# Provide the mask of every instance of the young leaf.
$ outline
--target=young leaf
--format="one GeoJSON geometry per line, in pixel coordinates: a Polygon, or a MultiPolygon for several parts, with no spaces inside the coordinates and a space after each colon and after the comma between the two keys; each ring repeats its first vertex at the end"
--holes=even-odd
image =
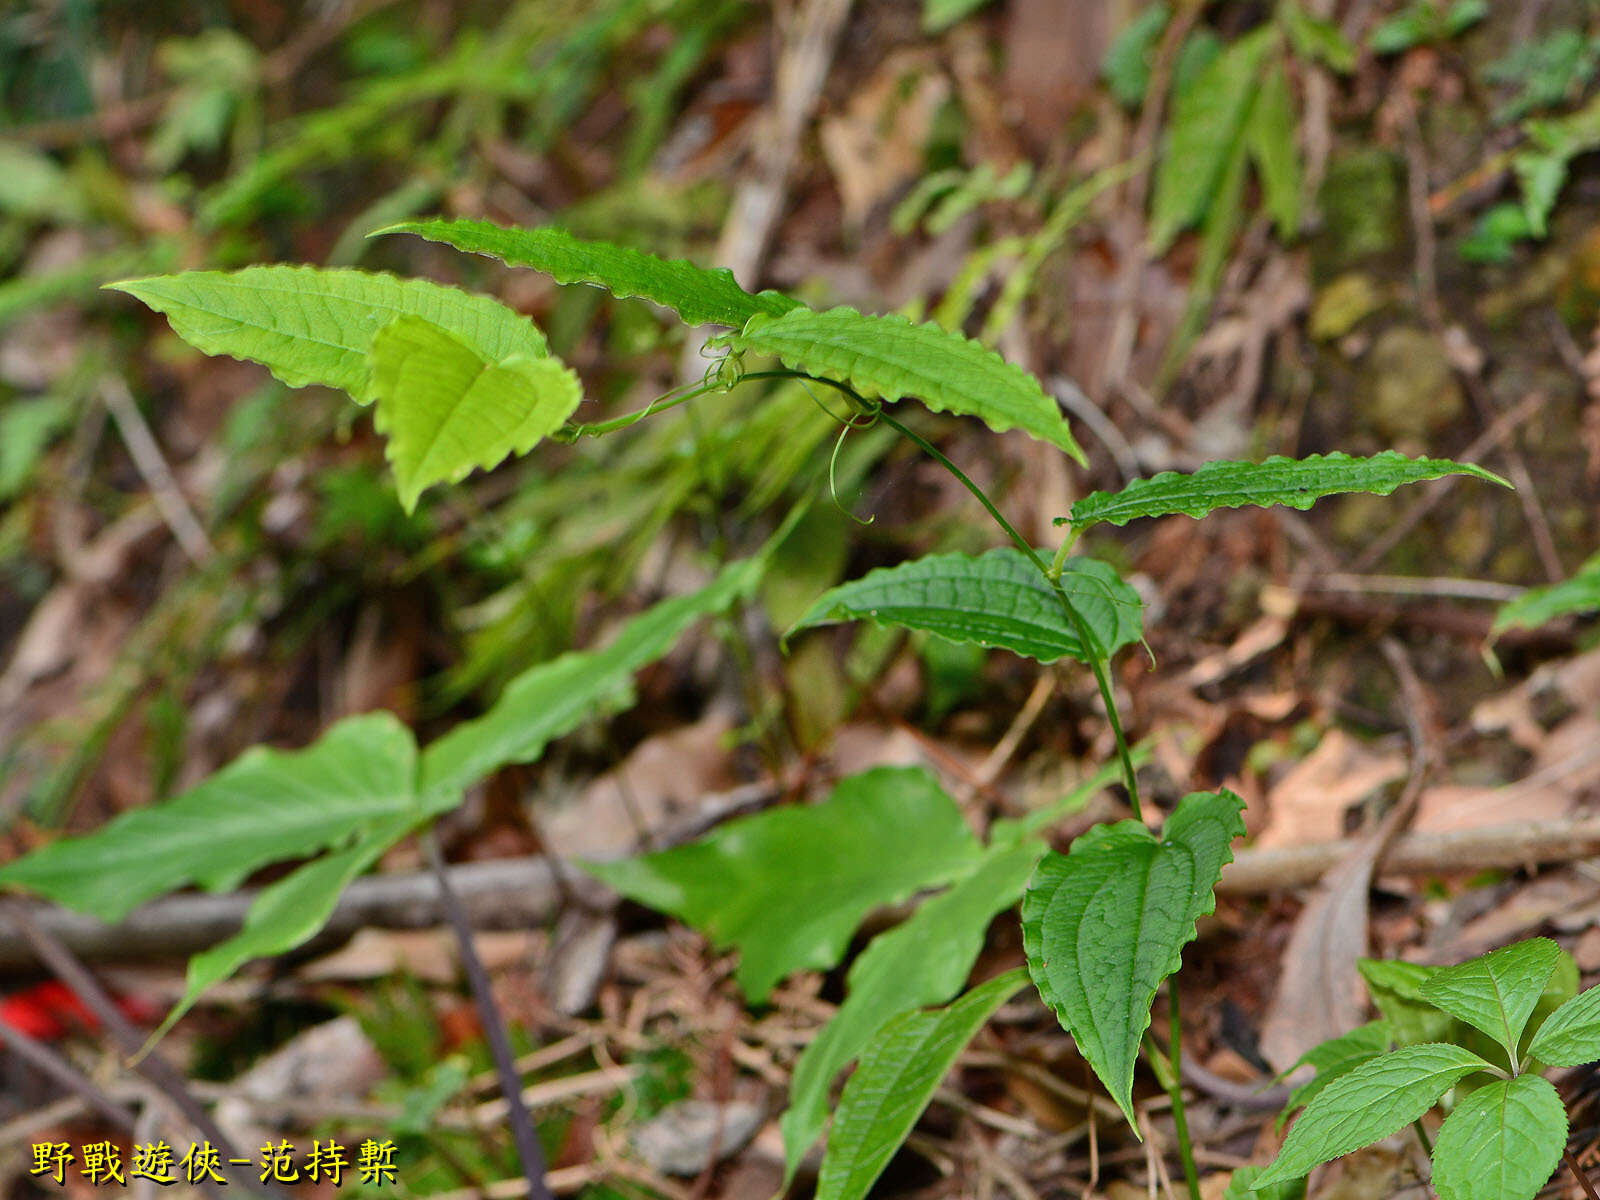
{"type": "Polygon", "coordinates": [[[941,33],[986,5],[991,0],[924,0],[922,18],[923,33],[931,35],[941,33]]]}
{"type": "Polygon", "coordinates": [[[1568,1124],[1565,1108],[1554,1086],[1542,1077],[1526,1074],[1515,1078],[1490,1082],[1468,1094],[1443,1122],[1433,1151],[1433,1186],[1441,1200],[1530,1200],[1558,1167],[1567,1138],[1568,1124]]]}
{"type": "Polygon", "coordinates": [[[1589,558],[1570,578],[1551,585],[1533,588],[1501,608],[1496,616],[1491,634],[1497,635],[1514,626],[1535,628],[1559,617],[1572,614],[1600,611],[1600,553],[1589,558]]]}
{"type": "MultiPolygon", "coordinates": [[[[823,593],[785,637],[814,626],[861,619],[930,632],[952,641],[1000,647],[1047,663],[1068,656],[1086,662],[1090,659],[1059,599],[1039,570],[1017,549],[1005,546],[975,557],[957,553],[927,556],[895,567],[878,569],[823,593]]],[[[1069,558],[1061,578],[1062,587],[1106,656],[1138,640],[1142,636],[1141,599],[1108,563],[1080,557],[1069,558]]]]}
{"type": "Polygon", "coordinates": [[[1279,1184],[1258,1188],[1257,1181],[1267,1168],[1257,1165],[1248,1165],[1234,1170],[1221,1200],[1302,1200],[1306,1192],[1306,1180],[1302,1178],[1287,1180],[1279,1184]]]}
{"type": "Polygon", "coordinates": [[[1392,1032],[1386,1020],[1377,1020],[1358,1027],[1343,1035],[1327,1040],[1307,1052],[1297,1065],[1310,1065],[1317,1070],[1313,1077],[1293,1090],[1278,1120],[1280,1129],[1294,1111],[1304,1106],[1336,1079],[1388,1051],[1392,1032]]]}
{"type": "Polygon", "coordinates": [[[375,427],[389,438],[387,452],[405,509],[412,512],[423,489],[440,481],[458,482],[475,467],[492,468],[507,456],[527,453],[541,439],[558,429],[581,401],[581,385],[573,372],[555,358],[519,356],[497,362],[485,359],[461,338],[420,317],[402,315],[381,329],[372,343],[370,393],[376,400],[375,427]]]}
{"type": "Polygon", "coordinates": [[[1423,999],[1488,1035],[1506,1049],[1511,1067],[1516,1065],[1518,1043],[1529,1018],[1555,968],[1561,949],[1549,938],[1534,938],[1508,946],[1458,965],[1439,970],[1419,986],[1423,999]]]}
{"type": "Polygon", "coordinates": [[[536,761],[548,743],[601,714],[628,703],[634,673],[663,655],[697,619],[722,611],[754,589],[765,566],[765,557],[757,556],[729,564],[701,591],[665,600],[629,621],[603,649],[568,653],[531,668],[514,678],[486,714],[462,723],[426,747],[420,761],[420,791],[429,810],[440,811],[458,804],[463,790],[504,765],[536,761]]]}
{"type": "Polygon", "coordinates": [[[1171,14],[1170,6],[1165,3],[1155,3],[1140,10],[1116,36],[1102,57],[1100,74],[1112,96],[1123,107],[1132,109],[1141,104],[1148,89],[1151,70],[1151,60],[1171,14]]]}
{"type": "Polygon", "coordinates": [[[504,228],[483,221],[431,219],[403,222],[374,231],[370,236],[392,233],[410,233],[469,252],[494,257],[512,266],[531,268],[550,275],[561,284],[583,283],[603,288],[619,297],[640,297],[674,311],[689,325],[716,324],[740,327],[757,314],[778,315],[801,306],[798,301],[772,290],[752,294],[741,288],[727,268],[703,269],[681,259],[668,259],[606,242],[582,240],[559,228],[504,228]]]}
{"type": "Polygon", "coordinates": [[[848,995],[833,1017],[795,1061],[788,1108],[781,1119],[787,1175],[790,1179],[827,1123],[831,1082],[889,1019],[913,1009],[947,1002],[963,985],[983,945],[992,917],[1016,903],[1045,846],[1032,839],[1019,847],[987,854],[977,868],[946,891],[923,902],[908,920],[875,938],[851,967],[847,977],[848,995]]]}
{"type": "Polygon", "coordinates": [[[1246,143],[1261,183],[1264,209],[1274,222],[1279,238],[1285,241],[1292,239],[1299,230],[1302,180],[1297,144],[1298,122],[1291,98],[1287,74],[1281,59],[1269,66],[1256,96],[1246,128],[1246,143]]]}
{"type": "Polygon", "coordinates": [[[1182,948],[1194,937],[1196,920],[1215,909],[1214,887],[1224,865],[1232,859],[1230,841],[1243,834],[1242,800],[1229,791],[1187,795],[1168,819],[1159,840],[1146,826],[1132,820],[1097,827],[1075,840],[1068,855],[1051,854],[1041,862],[1023,898],[1023,934],[1029,969],[1042,997],[1053,1009],[1107,1089],[1134,1125],[1131,1091],[1139,1044],[1150,1019],[1150,1005],[1161,982],[1179,968],[1182,948]]]}
{"type": "Polygon", "coordinates": [[[1018,968],[977,987],[943,1010],[904,1013],[884,1026],[863,1053],[859,1065],[843,1091],[819,1175],[815,1200],[862,1200],[914,1126],[962,1049],[993,1014],[1026,983],[1026,974],[1018,968]]]}
{"type": "Polygon", "coordinates": [[[294,872],[262,889],[250,907],[239,933],[189,959],[184,993],[150,1041],[160,1040],[208,989],[226,979],[250,960],[287,953],[312,938],[328,922],[344,889],[425,818],[417,811],[379,820],[350,847],[327,854],[297,868],[294,872]]]}
{"type": "Polygon", "coordinates": [[[583,869],[632,899],[671,914],[702,931],[719,950],[737,946],[742,954],[736,977],[750,1003],[761,1003],[779,980],[795,970],[832,968],[839,960],[863,918],[875,908],[904,900],[918,891],[949,882],[970,870],[982,853],[958,808],[930,773],[920,768],[879,768],[841,780],[827,800],[815,806],[786,807],[723,824],[700,841],[627,861],[581,863],[583,869]]]}
{"type": "Polygon", "coordinates": [[[1156,254],[1165,252],[1179,232],[1201,220],[1216,194],[1227,163],[1234,156],[1256,93],[1264,57],[1277,40],[1276,30],[1269,24],[1235,41],[1176,93],[1166,144],[1156,163],[1149,238],[1156,254]]]}
{"type": "Polygon", "coordinates": [[[976,342],[931,323],[918,325],[898,315],[867,315],[843,306],[822,312],[799,308],[777,317],[754,316],[740,332],[715,339],[740,351],[774,355],[790,368],[847,384],[864,397],[895,401],[912,396],[933,410],[977,417],[997,433],[1016,428],[1059,447],[1081,464],[1087,462],[1070,433],[1057,401],[1045,394],[1035,377],[976,342]]]}
{"type": "Polygon", "coordinates": [[[399,315],[419,316],[452,332],[487,361],[497,362],[518,356],[538,358],[548,353],[545,339],[532,322],[491,298],[426,281],[353,270],[287,266],[255,266],[232,272],[195,271],[110,284],[166,315],[177,335],[205,353],[260,362],[285,384],[296,387],[317,384],[343,389],[359,402],[367,403],[368,353],[379,330],[399,315]]]}
{"type": "Polygon", "coordinates": [[[1528,1048],[1530,1055],[1547,1066],[1566,1067],[1583,1065],[1600,1060],[1600,986],[1581,993],[1558,1008],[1539,1028],[1528,1048]]]}
{"type": "Polygon", "coordinates": [[[1380,1140],[1427,1112],[1450,1087],[1467,1075],[1489,1069],[1490,1064],[1469,1051],[1453,1045],[1428,1043],[1400,1049],[1358,1067],[1334,1082],[1309,1104],[1291,1129],[1276,1160],[1257,1179],[1257,1187],[1302,1176],[1320,1164],[1380,1140]]]}
{"type": "Polygon", "coordinates": [[[415,796],[416,749],[410,731],[389,713],[373,713],[341,720],[308,749],[290,753],[256,746],[198,786],[170,801],[123,814],[89,835],[59,840],[0,868],[0,885],[20,886],[114,924],[146,900],[192,883],[211,891],[232,890],[255,869],[272,862],[304,856],[332,847],[382,819],[420,812],[415,796]]]}
{"type": "Polygon", "coordinates": [[[1284,505],[1305,511],[1319,498],[1338,493],[1357,492],[1387,495],[1403,485],[1453,474],[1472,475],[1510,488],[1508,482],[1478,466],[1440,459],[1410,458],[1390,450],[1364,459],[1337,452],[1297,460],[1275,455],[1260,463],[1213,460],[1191,473],[1167,472],[1134,481],[1116,493],[1096,492],[1073,504],[1070,517],[1055,520],[1081,531],[1099,522],[1123,525],[1136,518],[1181,514],[1199,518],[1217,508],[1284,505]]]}
{"type": "Polygon", "coordinates": [[[1336,72],[1346,75],[1354,69],[1356,61],[1356,48],[1345,38],[1337,22],[1312,16],[1296,0],[1287,0],[1277,9],[1295,52],[1303,58],[1322,62],[1336,72]]]}
{"type": "Polygon", "coordinates": [[[1394,1041],[1399,1047],[1450,1039],[1451,1031],[1460,1028],[1454,1018],[1440,1010],[1424,998],[1420,986],[1441,968],[1395,961],[1361,959],[1356,966],[1366,982],[1374,1003],[1388,1024],[1394,1041]]]}

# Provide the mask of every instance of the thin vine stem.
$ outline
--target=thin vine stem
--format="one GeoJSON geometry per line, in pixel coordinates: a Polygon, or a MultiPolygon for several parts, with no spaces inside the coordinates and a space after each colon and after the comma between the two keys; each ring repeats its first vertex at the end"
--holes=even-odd
{"type": "Polygon", "coordinates": [[[707,381],[695,385],[678,395],[668,393],[653,400],[643,408],[603,422],[569,424],[549,436],[552,440],[569,443],[574,442],[585,436],[598,437],[627,428],[654,414],[665,411],[712,392],[723,390],[729,385],[707,381]]]}
{"type": "Polygon", "coordinates": [[[1135,819],[1143,820],[1135,768],[1106,667],[1107,660],[1097,640],[1071,601],[1060,581],[1060,572],[1054,573],[1034,549],[999,511],[982,489],[931,443],[892,417],[880,412],[878,417],[937,461],[974,495],[1013,542],[1030,560],[1050,585],[1075,631],[1083,648],[1099,689],[1114,736],[1131,810],[1135,819]]]}

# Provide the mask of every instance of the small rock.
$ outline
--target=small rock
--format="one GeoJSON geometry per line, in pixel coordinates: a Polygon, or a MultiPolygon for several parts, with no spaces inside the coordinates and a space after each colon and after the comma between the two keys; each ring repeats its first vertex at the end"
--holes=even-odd
{"type": "Polygon", "coordinates": [[[1318,292],[1309,317],[1309,332],[1314,339],[1321,341],[1335,341],[1349,333],[1365,318],[1384,306],[1385,296],[1370,275],[1352,270],[1331,281],[1318,292]]]}
{"type": "Polygon", "coordinates": [[[551,1006],[564,1016],[575,1016],[589,1008],[594,1002],[600,983],[607,969],[617,933],[616,919],[608,913],[594,913],[574,907],[563,913],[557,924],[551,953],[543,972],[544,985],[551,1006]]]}
{"type": "Polygon", "coordinates": [[[688,1099],[670,1105],[654,1118],[634,1131],[631,1141],[635,1153],[651,1168],[664,1174],[685,1177],[696,1176],[718,1161],[726,1160],[744,1148],[760,1128],[765,1118],[764,1105],[738,1100],[725,1103],[688,1099]]]}
{"type": "Polygon", "coordinates": [[[1444,347],[1422,329],[1400,326],[1386,330],[1373,347],[1370,360],[1371,386],[1360,407],[1377,432],[1389,439],[1405,437],[1422,438],[1447,428],[1464,414],[1464,399],[1444,347]]]}

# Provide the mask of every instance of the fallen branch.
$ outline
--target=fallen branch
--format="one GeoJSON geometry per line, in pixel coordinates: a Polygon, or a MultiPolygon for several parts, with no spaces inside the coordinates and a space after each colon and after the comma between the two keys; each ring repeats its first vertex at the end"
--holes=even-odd
{"type": "MultiPolygon", "coordinates": [[[[115,927],[51,904],[31,908],[34,919],[82,959],[140,961],[187,956],[236,934],[256,893],[244,891],[221,895],[183,894],[152,901],[115,927]]],[[[1442,834],[1408,834],[1397,838],[1375,873],[1380,877],[1534,866],[1600,855],[1600,816],[1536,825],[1495,826],[1442,834]]],[[[455,865],[448,870],[474,929],[519,929],[541,924],[557,913],[563,898],[546,857],[534,856],[455,865]]],[[[349,886],[325,929],[306,949],[313,951],[336,945],[362,928],[411,929],[435,927],[443,923],[436,880],[427,872],[366,876],[349,886]]],[[[1223,872],[1218,891],[1234,895],[1262,894],[1312,885],[1349,850],[1346,841],[1267,850],[1244,849],[1223,872]]],[[[0,969],[25,967],[36,961],[29,945],[8,928],[0,928],[0,969]]],[[[580,901],[603,904],[609,892],[587,876],[571,871],[567,880],[580,901]]]]}
{"type": "MultiPolygon", "coordinates": [[[[1439,873],[1467,873],[1496,868],[1509,869],[1570,861],[1600,854],[1600,816],[1546,823],[1475,828],[1447,833],[1412,833],[1397,837],[1374,871],[1376,877],[1439,873]]],[[[1349,852],[1349,842],[1334,842],[1267,850],[1244,850],[1223,872],[1217,891],[1237,895],[1258,894],[1309,886],[1349,852]]]]}

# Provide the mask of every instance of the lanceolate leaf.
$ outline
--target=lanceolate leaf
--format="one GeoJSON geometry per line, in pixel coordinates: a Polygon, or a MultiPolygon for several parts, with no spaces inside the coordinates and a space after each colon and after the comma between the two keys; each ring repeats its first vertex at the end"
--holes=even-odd
{"type": "Polygon", "coordinates": [[[705,933],[719,949],[737,946],[742,954],[736,977],[751,1003],[761,1003],[779,980],[795,970],[832,968],[839,961],[863,918],[876,907],[899,902],[924,889],[947,883],[971,870],[982,852],[956,805],[924,769],[884,767],[847,778],[820,805],[783,808],[726,823],[700,841],[631,860],[582,864],[584,869],[632,899],[674,915],[705,933]]]}
{"type": "Polygon", "coordinates": [[[166,315],[177,334],[202,351],[259,362],[290,387],[320,384],[343,389],[359,402],[367,402],[368,353],[380,329],[400,315],[417,315],[450,331],[486,360],[497,362],[518,356],[541,357],[548,353],[545,339],[532,322],[492,299],[430,282],[356,270],[285,266],[256,266],[232,272],[198,271],[111,284],[166,315]]]}
{"type": "Polygon", "coordinates": [[[913,1127],[963,1048],[999,1007],[1024,986],[1027,977],[1019,968],[980,985],[944,1010],[905,1013],[891,1021],[871,1041],[844,1090],[819,1175],[815,1200],[862,1200],[913,1127]]]}
{"type": "MultiPolygon", "coordinates": [[[[1086,663],[1090,657],[1055,593],[1036,566],[1017,549],[1005,546],[975,557],[957,553],[929,556],[894,567],[880,569],[823,593],[789,633],[814,626],[860,619],[927,631],[953,641],[1000,647],[1047,663],[1068,655],[1086,663]]],[[[1069,558],[1060,583],[1099,645],[1098,652],[1109,655],[1142,637],[1141,600],[1108,563],[1080,557],[1069,558]]]]}
{"type": "Polygon", "coordinates": [[[1579,1066],[1600,1060],[1600,986],[1583,992],[1556,1009],[1538,1030],[1529,1046],[1529,1053],[1546,1066],[1563,1067],[1579,1066]]]}
{"type": "Polygon", "coordinates": [[[1453,1017],[1437,1008],[1423,997],[1420,986],[1441,968],[1395,961],[1361,959],[1356,966],[1367,984],[1375,1005],[1389,1026],[1391,1036],[1396,1045],[1405,1046],[1428,1042],[1450,1040],[1451,1032],[1461,1028],[1453,1017]]]}
{"type": "Polygon", "coordinates": [[[1568,1124],[1565,1108],[1554,1086],[1542,1077],[1526,1074],[1512,1079],[1488,1083],[1464,1097],[1440,1127],[1434,1150],[1433,1186],[1441,1200],[1527,1200],[1538,1192],[1558,1166],[1567,1140],[1568,1124]]]}
{"type": "Polygon", "coordinates": [[[1382,1139],[1424,1114],[1451,1086],[1470,1073],[1487,1070],[1490,1064],[1471,1052],[1450,1044],[1426,1043],[1397,1050],[1356,1068],[1337,1080],[1311,1102],[1292,1127],[1276,1161],[1256,1180],[1257,1187],[1302,1176],[1322,1163],[1382,1139]]]}
{"type": "Polygon", "coordinates": [[[561,284],[582,283],[601,287],[620,297],[641,297],[673,310],[689,325],[718,324],[738,327],[757,314],[777,315],[799,307],[799,302],[774,290],[753,294],[741,288],[728,268],[702,269],[682,259],[667,259],[607,242],[585,241],[555,227],[530,229],[504,228],[483,221],[434,219],[399,223],[376,231],[372,236],[401,231],[549,274],[561,284]]]}
{"type": "Polygon", "coordinates": [[[458,804],[463,790],[504,765],[536,761],[549,742],[628,702],[634,673],[666,653],[695,620],[725,610],[757,585],[766,560],[759,556],[729,564],[702,591],[662,601],[626,624],[603,649],[566,654],[525,671],[510,682],[494,705],[482,717],[462,723],[426,747],[420,762],[420,786],[425,805],[438,811],[458,804]]]}
{"type": "Polygon", "coordinates": [[[1165,251],[1179,232],[1202,219],[1217,192],[1227,163],[1235,156],[1258,85],[1263,57],[1276,40],[1276,32],[1270,24],[1235,41],[1176,93],[1166,144],[1156,164],[1149,239],[1158,253],[1165,251]]]}
{"type": "Polygon", "coordinates": [[[1296,1179],[1258,1189],[1255,1183],[1267,1168],[1260,1166],[1248,1165],[1234,1170],[1221,1200],[1302,1200],[1306,1192],[1306,1179],[1296,1179]]]}
{"type": "Polygon", "coordinates": [[[1291,98],[1287,75],[1280,59],[1269,66],[1257,94],[1246,129],[1246,142],[1261,183],[1264,208],[1275,224],[1279,238],[1287,241],[1295,236],[1299,229],[1302,180],[1297,146],[1298,122],[1291,98]]]}
{"type": "Polygon", "coordinates": [[[1045,846],[1032,838],[1025,845],[988,854],[980,865],[948,890],[922,903],[909,920],[874,939],[852,966],[847,977],[848,995],[833,1017],[801,1054],[793,1069],[789,1107],[780,1121],[785,1146],[786,1174],[790,1178],[828,1121],[830,1088],[835,1077],[887,1021],[903,1012],[948,1001],[964,984],[983,945],[992,918],[1016,903],[1045,846]]]}
{"type": "Polygon", "coordinates": [[[1069,523],[1078,530],[1103,522],[1120,525],[1137,518],[1182,514],[1198,518],[1217,508],[1284,505],[1304,510],[1326,495],[1359,491],[1386,496],[1402,485],[1454,474],[1470,475],[1510,487],[1503,479],[1479,467],[1441,459],[1409,458],[1391,450],[1364,459],[1337,452],[1296,460],[1276,455],[1260,463],[1221,461],[1207,463],[1192,473],[1164,472],[1153,477],[1136,480],[1117,493],[1096,492],[1074,504],[1069,518],[1057,518],[1057,524],[1069,523]]]}
{"type": "Polygon", "coordinates": [[[1600,611],[1600,553],[1587,560],[1570,578],[1551,585],[1534,588],[1504,606],[1496,616],[1492,632],[1497,635],[1512,626],[1535,628],[1558,617],[1579,613],[1600,611]]]}
{"type": "Polygon", "coordinates": [[[297,868],[293,873],[263,888],[251,906],[239,933],[190,958],[184,994],[151,1040],[159,1039],[187,1012],[207,989],[231,976],[241,966],[254,959],[283,954],[303,944],[321,930],[331,916],[344,889],[425,818],[418,811],[379,820],[350,847],[327,854],[297,868]]]}
{"type": "Polygon", "coordinates": [[[876,316],[841,307],[822,312],[799,308],[778,317],[756,316],[740,332],[718,338],[738,350],[775,355],[789,368],[847,384],[864,397],[892,402],[911,396],[933,410],[977,417],[998,433],[1017,428],[1059,447],[1079,462],[1085,461],[1055,400],[1044,393],[1036,378],[979,343],[931,324],[914,324],[901,316],[876,316]]]}
{"type": "Polygon", "coordinates": [[[1523,1029],[1555,968],[1561,951],[1555,942],[1547,938],[1534,938],[1508,946],[1464,963],[1439,970],[1419,986],[1422,996],[1430,1003],[1494,1038],[1510,1056],[1509,1066],[1514,1066],[1523,1029]]]}
{"type": "Polygon", "coordinates": [[[1160,838],[1135,820],[1100,826],[1078,838],[1067,855],[1051,854],[1042,861],[1023,898],[1023,933],[1030,971],[1040,992],[1133,1125],[1131,1090],[1139,1044],[1150,1019],[1150,1006],[1161,982],[1179,968],[1182,948],[1195,936],[1195,921],[1215,908],[1214,888],[1224,865],[1232,859],[1230,841],[1243,834],[1242,799],[1230,792],[1189,794],[1169,817],[1160,838]]]}
{"type": "Polygon", "coordinates": [[[57,841],[0,869],[0,885],[20,886],[113,924],[144,901],[193,882],[210,891],[230,890],[264,864],[309,855],[334,846],[386,819],[419,813],[415,794],[416,752],[410,732],[389,713],[372,713],[338,722],[313,746],[293,753],[256,747],[184,795],[156,806],[125,813],[89,835],[57,841]]]}
{"type": "Polygon", "coordinates": [[[405,509],[412,511],[422,491],[435,482],[461,480],[475,467],[491,468],[509,455],[526,453],[541,439],[558,429],[581,401],[581,386],[574,373],[553,357],[516,356],[496,363],[485,358],[459,337],[420,317],[402,316],[387,324],[375,337],[370,353],[370,393],[376,398],[375,427],[389,438],[387,452],[405,509]]]}
{"type": "Polygon", "coordinates": [[[1315,1067],[1316,1075],[1293,1090],[1279,1119],[1280,1127],[1294,1111],[1307,1104],[1333,1081],[1388,1051],[1391,1037],[1388,1021],[1377,1020],[1356,1028],[1348,1033],[1324,1042],[1306,1053],[1299,1062],[1315,1067]]]}

